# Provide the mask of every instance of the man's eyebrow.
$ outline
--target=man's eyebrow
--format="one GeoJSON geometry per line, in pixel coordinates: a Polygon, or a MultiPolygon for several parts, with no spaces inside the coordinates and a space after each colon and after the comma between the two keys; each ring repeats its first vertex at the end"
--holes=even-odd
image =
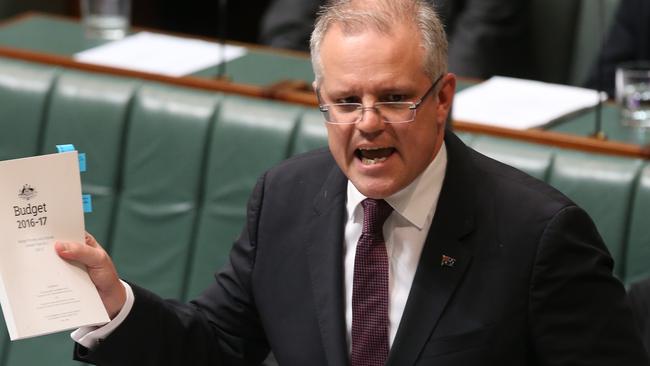
{"type": "Polygon", "coordinates": [[[378,88],[377,90],[377,94],[410,94],[414,93],[417,89],[416,87],[412,86],[407,87],[405,86],[402,87],[398,86],[389,86],[391,87],[382,88],[378,88]]]}
{"type": "Polygon", "coordinates": [[[328,88],[321,86],[319,90],[322,99],[324,97],[330,101],[344,97],[357,97],[361,98],[367,95],[372,96],[376,98],[380,98],[388,95],[395,94],[403,95],[407,98],[415,97],[419,92],[418,85],[414,85],[411,83],[403,83],[397,84],[386,82],[368,88],[367,85],[365,92],[363,86],[355,86],[345,87],[335,86],[328,88]]]}
{"type": "Polygon", "coordinates": [[[327,90],[321,89],[321,93],[327,94],[329,96],[356,96],[362,94],[359,89],[353,88],[340,88],[342,89],[337,89],[327,90]]]}
{"type": "Polygon", "coordinates": [[[418,90],[417,86],[413,85],[387,85],[381,86],[374,87],[364,92],[361,88],[357,88],[355,87],[351,88],[329,89],[325,90],[324,88],[320,88],[321,92],[326,92],[330,95],[352,95],[373,94],[380,95],[378,94],[397,93],[403,94],[408,93],[414,93],[418,90]]]}

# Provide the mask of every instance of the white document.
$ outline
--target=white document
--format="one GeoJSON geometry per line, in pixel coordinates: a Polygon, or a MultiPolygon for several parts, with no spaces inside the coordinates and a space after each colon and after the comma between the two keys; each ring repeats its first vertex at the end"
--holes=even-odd
{"type": "Polygon", "coordinates": [[[107,43],[103,45],[80,52],[74,55],[75,60],[82,62],[177,77],[190,74],[242,56],[247,52],[244,47],[225,45],[201,40],[184,38],[148,32],[141,32],[120,40],[107,43]]]}
{"type": "Polygon", "coordinates": [[[78,156],[77,152],[68,152],[0,162],[0,302],[11,340],[26,338],[91,325],[105,324],[109,319],[98,293],[84,268],[67,262],[60,258],[54,250],[54,241],[69,241],[83,243],[85,235],[78,156]]]}
{"type": "Polygon", "coordinates": [[[577,87],[527,80],[496,76],[486,81],[461,91],[455,96],[453,108],[453,119],[461,121],[515,129],[525,129],[542,126],[569,114],[595,106],[598,102],[598,91],[577,87]]]}

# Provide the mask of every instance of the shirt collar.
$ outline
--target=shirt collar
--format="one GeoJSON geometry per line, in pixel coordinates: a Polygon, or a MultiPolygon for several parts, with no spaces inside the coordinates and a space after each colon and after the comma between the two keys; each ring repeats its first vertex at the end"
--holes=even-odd
{"type": "MultiPolygon", "coordinates": [[[[433,213],[437,204],[445,174],[447,162],[447,153],[444,141],[442,146],[434,159],[418,177],[405,188],[385,199],[397,213],[413,225],[420,229],[424,227],[428,215],[433,213]]],[[[347,204],[348,219],[352,219],[355,214],[357,208],[366,197],[358,191],[356,187],[348,180],[347,191],[347,204]]]]}

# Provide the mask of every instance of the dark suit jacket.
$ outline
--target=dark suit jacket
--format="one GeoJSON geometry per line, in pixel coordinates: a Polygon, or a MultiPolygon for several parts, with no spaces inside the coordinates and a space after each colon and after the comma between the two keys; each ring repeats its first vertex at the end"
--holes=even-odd
{"type": "Polygon", "coordinates": [[[650,352],[650,278],[633,283],[628,291],[628,294],[632,308],[636,323],[640,331],[647,351],[650,352]]]}
{"type": "MultiPolygon", "coordinates": [[[[529,0],[432,0],[438,10],[449,37],[449,62],[451,71],[462,76],[484,78],[494,75],[527,76],[530,59],[528,17],[529,0]]],[[[309,41],[318,9],[326,0],[273,0],[262,19],[260,41],[271,46],[308,51],[309,41]]]]}
{"type": "MultiPolygon", "coordinates": [[[[648,361],[625,298],[624,287],[611,275],[612,260],[587,214],[554,189],[518,171],[479,154],[466,147],[455,135],[447,132],[448,165],[436,213],[421,256],[407,304],[390,354],[389,365],[463,365],[648,365],[648,361]],[[442,254],[456,259],[455,267],[441,266],[442,254]]],[[[348,364],[344,313],[342,247],[347,181],[326,149],[291,158],[261,177],[250,199],[246,227],[232,249],[229,265],[216,275],[216,280],[200,297],[188,305],[163,300],[136,286],[134,307],[124,323],[92,352],[78,348],[78,357],[105,365],[255,365],[272,349],[281,366],[339,366],[348,364]]]]}
{"type": "Polygon", "coordinates": [[[621,0],[615,16],[613,24],[610,29],[606,40],[600,52],[597,62],[592,68],[586,86],[593,88],[600,88],[608,92],[611,98],[615,96],[615,71],[619,64],[627,61],[650,60],[650,0],[621,0]]]}

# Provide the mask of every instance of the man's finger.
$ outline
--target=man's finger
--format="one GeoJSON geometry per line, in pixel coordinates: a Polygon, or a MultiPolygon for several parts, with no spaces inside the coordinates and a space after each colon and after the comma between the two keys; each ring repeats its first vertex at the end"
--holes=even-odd
{"type": "Polygon", "coordinates": [[[108,313],[111,318],[115,317],[123,306],[126,300],[126,292],[117,274],[114,266],[110,258],[97,242],[88,234],[84,244],[69,242],[56,242],[54,247],[58,255],[64,259],[78,262],[86,266],[91,279],[98,291],[108,313]]]}
{"type": "Polygon", "coordinates": [[[89,267],[97,267],[102,265],[105,258],[102,250],[98,248],[95,241],[95,247],[69,242],[55,242],[55,251],[64,259],[77,261],[89,267]]]}

